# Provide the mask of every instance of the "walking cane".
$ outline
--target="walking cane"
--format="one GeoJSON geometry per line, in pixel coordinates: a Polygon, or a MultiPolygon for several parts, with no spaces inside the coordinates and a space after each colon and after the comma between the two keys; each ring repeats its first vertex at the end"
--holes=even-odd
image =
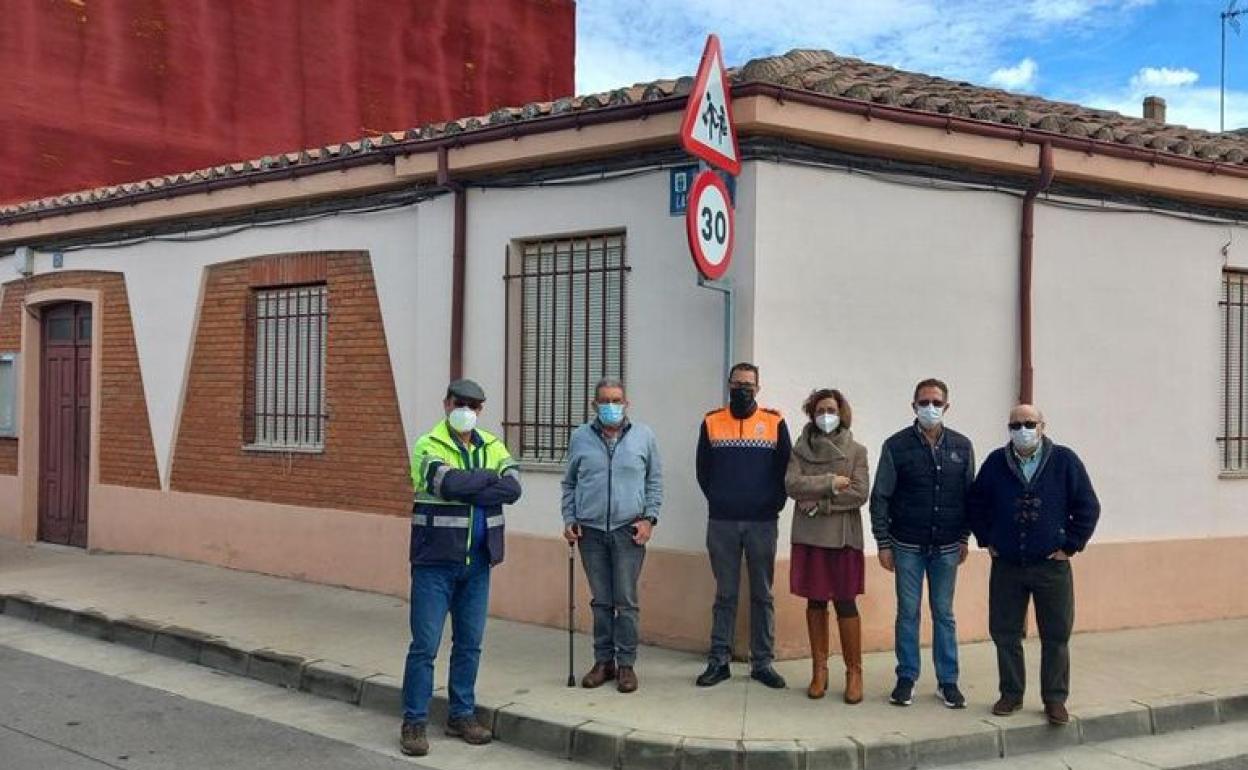
{"type": "Polygon", "coordinates": [[[569,543],[568,550],[568,670],[567,687],[576,687],[574,669],[574,561],[574,553],[575,547],[574,543],[569,543]]]}

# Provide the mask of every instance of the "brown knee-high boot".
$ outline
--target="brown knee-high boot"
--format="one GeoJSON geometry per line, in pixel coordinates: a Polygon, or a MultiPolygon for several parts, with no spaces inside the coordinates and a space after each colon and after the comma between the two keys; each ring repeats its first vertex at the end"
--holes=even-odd
{"type": "Polygon", "coordinates": [[[812,660],[812,676],[808,691],[808,696],[813,699],[823,698],[826,692],[828,681],[829,629],[827,608],[815,609],[808,607],[806,613],[812,660]]]}
{"type": "Polygon", "coordinates": [[[851,704],[861,703],[863,696],[862,650],[861,643],[861,622],[858,616],[837,619],[841,643],[842,653],[846,668],[846,683],[844,695],[845,702],[851,704]]]}

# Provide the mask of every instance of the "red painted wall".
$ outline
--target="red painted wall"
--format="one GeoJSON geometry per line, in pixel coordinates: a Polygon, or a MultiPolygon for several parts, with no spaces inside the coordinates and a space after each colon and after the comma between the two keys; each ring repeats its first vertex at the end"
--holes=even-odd
{"type": "Polygon", "coordinates": [[[574,0],[0,0],[0,201],[10,202],[359,138],[368,135],[573,93],[575,6],[574,0]]]}

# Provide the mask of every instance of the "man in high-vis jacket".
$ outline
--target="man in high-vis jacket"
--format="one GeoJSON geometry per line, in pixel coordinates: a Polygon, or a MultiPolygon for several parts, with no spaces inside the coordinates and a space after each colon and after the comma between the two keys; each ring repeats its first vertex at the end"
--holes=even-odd
{"type": "Polygon", "coordinates": [[[449,705],[446,733],[476,746],[491,742],[492,733],[476,721],[474,690],[486,621],[491,568],[504,560],[504,518],[501,506],[516,502],[522,494],[518,468],[501,439],[475,427],[486,398],[480,385],[464,378],[450,383],[443,404],[447,417],[416,442],[411,457],[411,473],[415,491],[410,548],[411,575],[410,614],[411,641],[404,670],[401,751],[420,757],[428,753],[427,723],[435,660],[448,612],[451,616],[453,639],[448,682],[449,705]]]}

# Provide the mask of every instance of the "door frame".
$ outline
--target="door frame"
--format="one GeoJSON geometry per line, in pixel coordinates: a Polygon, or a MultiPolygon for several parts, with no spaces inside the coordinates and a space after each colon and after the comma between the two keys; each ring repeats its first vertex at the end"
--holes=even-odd
{"type": "MultiPolygon", "coordinates": [[[[20,506],[21,540],[28,543],[37,542],[41,436],[41,385],[42,366],[28,364],[42,361],[42,310],[44,306],[66,302],[80,302],[90,305],[92,317],[89,460],[87,506],[89,511],[95,508],[94,500],[99,480],[99,440],[101,365],[105,322],[101,290],[75,288],[56,288],[29,292],[24,298],[21,326],[21,352],[27,365],[20,367],[20,429],[18,455],[18,473],[21,496],[20,506]]],[[[88,516],[87,551],[91,548],[94,517],[88,516]]]]}

